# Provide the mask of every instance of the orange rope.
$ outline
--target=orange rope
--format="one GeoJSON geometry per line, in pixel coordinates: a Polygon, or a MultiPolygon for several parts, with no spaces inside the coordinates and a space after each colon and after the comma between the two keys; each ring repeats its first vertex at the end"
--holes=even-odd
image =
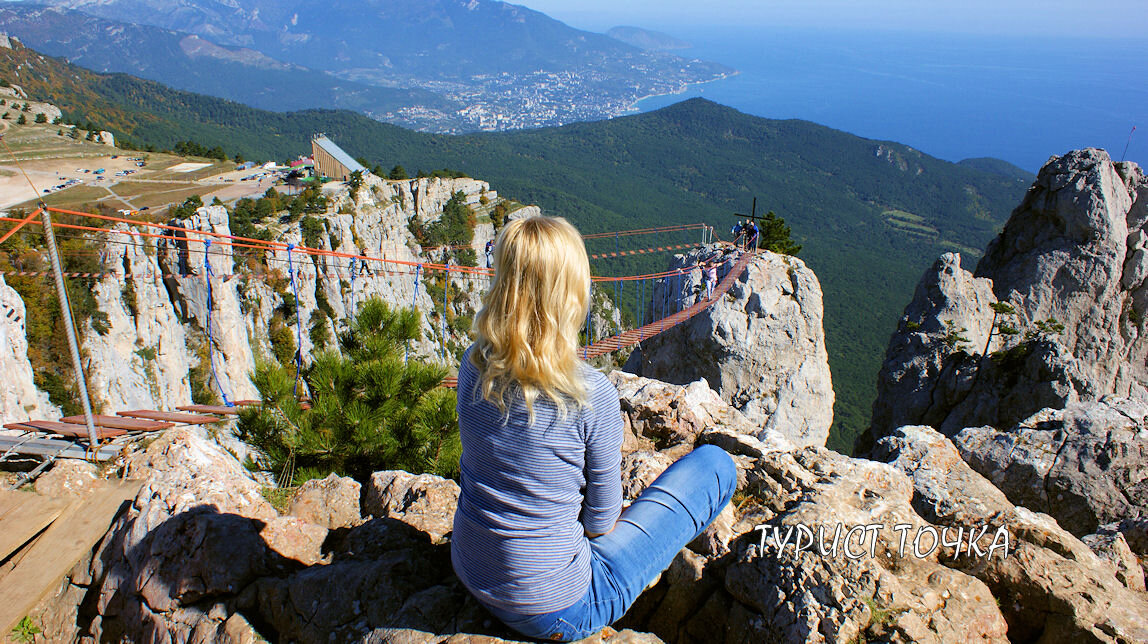
{"type": "Polygon", "coordinates": [[[17,224],[0,238],[0,243],[2,243],[8,239],[25,225],[33,221],[37,216],[41,214],[42,210],[41,208],[37,208],[34,212],[29,215],[26,219],[17,221],[17,224]]]}

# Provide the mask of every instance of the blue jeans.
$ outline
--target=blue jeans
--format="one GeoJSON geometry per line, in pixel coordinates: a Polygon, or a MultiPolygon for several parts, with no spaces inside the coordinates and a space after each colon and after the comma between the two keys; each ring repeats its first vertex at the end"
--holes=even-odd
{"type": "Polygon", "coordinates": [[[489,611],[510,627],[526,636],[555,641],[572,641],[587,637],[621,618],[649,583],[669,565],[677,553],[705,529],[728,503],[736,488],[737,474],[732,458],[721,448],[703,444],[669,467],[624,511],[612,531],[590,540],[592,580],[586,594],[569,608],[540,615],[520,615],[488,607],[489,611]]]}

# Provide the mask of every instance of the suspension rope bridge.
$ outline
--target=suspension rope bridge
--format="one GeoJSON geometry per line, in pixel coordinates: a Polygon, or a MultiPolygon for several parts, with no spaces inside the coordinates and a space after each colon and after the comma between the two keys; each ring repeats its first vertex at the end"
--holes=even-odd
{"type": "MultiPolygon", "coordinates": [[[[234,415],[240,406],[255,404],[259,401],[230,401],[215,370],[212,314],[214,307],[212,281],[227,281],[234,277],[282,279],[276,270],[269,274],[216,274],[212,268],[211,257],[226,257],[230,251],[245,249],[264,253],[261,259],[268,267],[285,264],[293,293],[298,303],[296,255],[314,258],[314,276],[351,278],[351,310],[356,304],[355,281],[374,264],[379,275],[394,276],[413,275],[416,301],[421,278],[433,272],[444,275],[443,308],[447,310],[452,274],[462,279],[491,279],[494,270],[455,264],[369,256],[163,224],[42,206],[24,218],[0,217],[0,222],[14,225],[0,237],[1,244],[29,224],[46,226],[35,218],[48,213],[95,219],[104,226],[51,222],[51,227],[88,240],[93,233],[106,235],[103,243],[135,246],[147,239],[170,242],[182,253],[181,272],[188,266],[191,257],[202,255],[205,270],[203,276],[194,270],[178,273],[101,271],[58,273],[72,279],[126,279],[207,280],[207,331],[214,384],[225,402],[223,406],[189,405],[176,408],[194,414],[146,410],[119,412],[117,416],[73,416],[54,421],[28,421],[4,426],[26,432],[22,437],[0,437],[0,459],[29,447],[52,459],[80,447],[74,443],[55,441],[53,437],[78,438],[86,421],[91,438],[111,440],[181,424],[219,422],[223,416],[234,415]],[[349,260],[346,273],[338,260],[349,260]],[[116,241],[113,236],[131,238],[116,241]]],[[[752,253],[741,253],[710,298],[682,309],[681,280],[692,268],[633,275],[592,277],[593,285],[612,284],[615,304],[622,298],[626,283],[632,281],[639,326],[622,332],[619,321],[614,322],[615,335],[596,339],[590,315],[585,330],[587,344],[579,351],[586,360],[625,349],[679,324],[704,311],[725,294],[750,261],[752,253]],[[645,296],[654,296],[656,283],[662,283],[660,308],[651,298],[648,323],[645,296]],[[670,314],[669,289],[677,285],[677,310],[670,314]]],[[[658,244],[659,235],[701,230],[703,243],[713,239],[713,228],[699,223],[583,235],[585,240],[614,240],[615,250],[589,255],[595,260],[637,256],[696,247],[698,243],[658,244]],[[655,245],[628,249],[619,248],[621,238],[655,235],[655,245]]],[[[302,363],[302,317],[296,314],[297,353],[294,357],[297,389],[302,363]]],[[[0,270],[0,276],[43,276],[50,271],[0,270]]],[[[89,447],[88,455],[109,457],[98,441],[89,447]]],[[[426,251],[473,248],[469,245],[430,247],[426,251]]],[[[445,313],[441,322],[444,357],[446,355],[445,313]]],[[[445,379],[443,386],[457,386],[455,376],[445,379]]]]}

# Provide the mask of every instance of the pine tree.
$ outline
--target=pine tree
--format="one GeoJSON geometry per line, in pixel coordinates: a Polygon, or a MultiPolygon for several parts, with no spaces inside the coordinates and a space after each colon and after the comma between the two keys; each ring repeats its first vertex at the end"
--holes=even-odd
{"type": "Polygon", "coordinates": [[[415,473],[429,472],[445,476],[457,476],[460,451],[454,390],[439,387],[447,371],[442,367],[404,358],[404,343],[419,337],[419,312],[391,309],[378,298],[361,303],[359,312],[338,340],[342,353],[331,350],[320,352],[302,374],[303,383],[311,396],[310,409],[304,409],[294,394],[294,370],[270,361],[257,365],[254,382],[262,397],[263,406],[240,411],[239,434],[265,454],[259,465],[275,474],[281,482],[300,482],[334,472],[366,481],[372,472],[385,469],[402,469],[415,473]]]}
{"type": "Polygon", "coordinates": [[[760,237],[759,246],[765,249],[776,253],[796,256],[800,251],[802,247],[791,240],[791,228],[785,224],[784,219],[776,215],[773,211],[769,211],[761,221],[760,237]]]}

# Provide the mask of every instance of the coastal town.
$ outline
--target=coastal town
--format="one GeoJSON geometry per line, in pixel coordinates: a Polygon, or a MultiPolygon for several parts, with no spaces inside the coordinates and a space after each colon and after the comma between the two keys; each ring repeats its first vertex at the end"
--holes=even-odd
{"type": "Polygon", "coordinates": [[[738,72],[700,60],[676,59],[676,65],[668,59],[652,58],[647,51],[644,56],[625,62],[624,69],[618,69],[617,61],[610,61],[609,67],[589,66],[570,70],[554,71],[537,70],[526,74],[503,73],[473,76],[465,81],[446,86],[440,81],[429,82],[409,79],[414,86],[441,93],[464,108],[452,112],[421,105],[406,106],[392,111],[369,114],[374,118],[424,131],[454,134],[473,131],[497,131],[558,126],[574,122],[603,120],[638,111],[637,103],[646,97],[683,93],[689,86],[724,79],[738,72]]]}

